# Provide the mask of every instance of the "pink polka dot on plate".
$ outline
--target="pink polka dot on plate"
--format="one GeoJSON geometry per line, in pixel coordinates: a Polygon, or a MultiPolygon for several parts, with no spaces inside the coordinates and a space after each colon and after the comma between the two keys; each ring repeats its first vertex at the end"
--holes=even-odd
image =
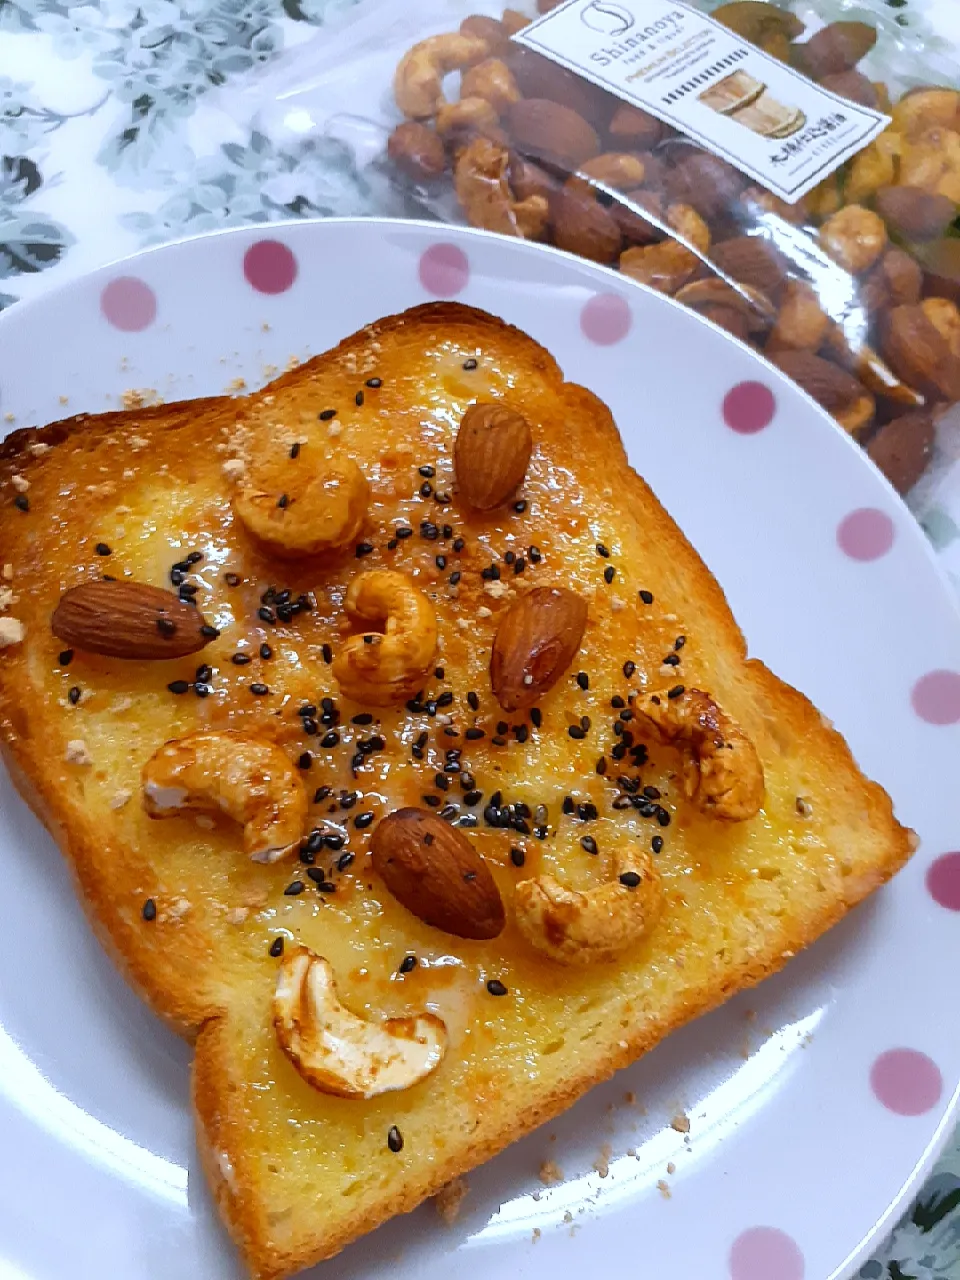
{"type": "Polygon", "coordinates": [[[152,288],[141,279],[131,276],[122,276],[112,280],[102,290],[100,298],[100,310],[110,325],[124,332],[139,332],[149,327],[157,316],[157,298],[152,288]]]}
{"type": "Polygon", "coordinates": [[[949,910],[960,912],[960,852],[949,852],[940,856],[929,866],[926,876],[926,886],[932,898],[941,906],[949,910]]]}
{"type": "Polygon", "coordinates": [[[244,274],[249,284],[260,293],[274,295],[282,293],[290,289],[297,277],[298,267],[296,257],[286,245],[278,241],[269,239],[256,242],[245,253],[243,263],[244,274]]]}
{"type": "Polygon", "coordinates": [[[875,508],[862,508],[849,513],[840,523],[837,530],[837,543],[843,553],[852,559],[863,562],[876,560],[885,555],[893,545],[895,532],[893,520],[884,512],[875,508]]]}
{"type": "Polygon", "coordinates": [[[900,1116],[919,1116],[931,1110],[941,1098],[943,1083],[940,1070],[926,1054],[907,1048],[896,1048],[882,1054],[874,1061],[870,1074],[870,1083],[873,1093],[881,1104],[890,1111],[900,1116]]]}
{"type": "Polygon", "coordinates": [[[419,278],[422,286],[427,292],[439,297],[450,297],[461,293],[469,281],[470,270],[467,256],[459,246],[449,243],[438,243],[431,246],[421,255],[419,263],[419,278]]]}
{"type": "Polygon", "coordinates": [[[583,306],[580,317],[581,330],[588,340],[599,345],[612,345],[621,341],[628,333],[632,324],[632,316],[629,304],[617,294],[599,294],[590,298],[583,306]]]}
{"type": "Polygon", "coordinates": [[[764,384],[756,381],[745,381],[736,385],[727,392],[722,404],[722,414],[727,427],[740,434],[754,434],[766,428],[773,419],[776,408],[776,399],[772,390],[764,384]]]}
{"type": "Polygon", "coordinates": [[[783,1231],[770,1227],[755,1227],[741,1233],[731,1247],[728,1263],[731,1280],[803,1280],[805,1265],[803,1255],[794,1240],[783,1231]]]}
{"type": "Polygon", "coordinates": [[[960,722],[960,672],[948,670],[935,670],[921,677],[914,686],[911,693],[911,700],[915,713],[925,722],[935,725],[950,725],[960,722]]]}

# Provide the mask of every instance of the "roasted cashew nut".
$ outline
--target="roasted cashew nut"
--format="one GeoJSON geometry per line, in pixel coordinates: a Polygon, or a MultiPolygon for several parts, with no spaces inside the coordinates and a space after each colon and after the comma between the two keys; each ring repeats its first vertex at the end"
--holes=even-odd
{"type": "Polygon", "coordinates": [[[244,826],[244,849],[254,862],[273,863],[299,847],[307,813],[307,797],[301,778],[285,753],[278,746],[239,730],[196,732],[166,743],[147,761],[142,770],[142,798],[145,811],[151,818],[165,818],[192,811],[223,812],[244,826]]]}
{"type": "Polygon", "coordinates": [[[641,940],[657,920],[663,903],[660,876],[649,854],[637,851],[617,856],[615,879],[599,888],[585,892],[568,889],[549,874],[523,881],[517,887],[514,898],[516,924],[526,941],[558,963],[570,965],[583,965],[614,960],[623,951],[641,940]]]}
{"type": "Polygon", "coordinates": [[[249,533],[276,555],[284,557],[305,556],[344,549],[356,539],[370,504],[369,484],[357,464],[347,456],[333,457],[322,456],[317,448],[309,447],[302,449],[295,462],[286,454],[254,471],[251,481],[243,480],[234,498],[234,511],[249,533]]]}
{"type": "Polygon", "coordinates": [[[433,665],[437,646],[437,625],[434,607],[408,575],[393,570],[377,569],[359,574],[351,583],[344,602],[345,611],[355,622],[383,624],[383,632],[371,631],[352,637],[341,649],[334,661],[332,671],[344,695],[356,701],[377,706],[387,706],[406,701],[422,688],[426,675],[433,665]]]}
{"type": "Polygon", "coordinates": [[[534,239],[541,235],[549,220],[549,202],[543,195],[530,195],[523,200],[517,200],[510,186],[508,176],[510,157],[506,148],[484,137],[477,137],[457,157],[454,175],[454,185],[457,198],[470,224],[502,234],[534,239]]]}
{"type": "Polygon", "coordinates": [[[426,1078],[439,1066],[447,1046],[446,1025],[432,1013],[389,1019],[377,1024],[359,1017],[344,1007],[338,999],[332,968],[328,961],[304,946],[288,951],[282,962],[273,999],[273,1021],[279,1044],[304,1079],[321,1092],[347,1098],[370,1098],[386,1092],[406,1089],[426,1078]]]}
{"type": "Polygon", "coordinates": [[[710,816],[732,821],[746,820],[758,812],[764,800],[764,776],[757,750],[738,724],[707,694],[695,689],[688,689],[678,696],[670,697],[666,691],[648,695],[643,704],[637,702],[636,710],[657,732],[662,741],[685,748],[684,786],[687,797],[696,798],[701,809],[710,816]]]}
{"type": "Polygon", "coordinates": [[[394,76],[394,94],[398,108],[410,119],[424,119],[434,116],[445,100],[443,92],[443,78],[451,72],[471,66],[487,56],[489,48],[486,40],[458,33],[449,33],[429,37],[415,45],[401,59],[394,76]]]}

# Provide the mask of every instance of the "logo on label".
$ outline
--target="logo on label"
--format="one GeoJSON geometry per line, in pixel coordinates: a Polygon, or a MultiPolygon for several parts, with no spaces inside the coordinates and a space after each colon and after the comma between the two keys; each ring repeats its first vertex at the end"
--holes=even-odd
{"type": "Polygon", "coordinates": [[[633,27],[635,22],[633,15],[625,9],[606,0],[593,0],[580,11],[581,21],[593,31],[610,36],[619,36],[633,27]]]}

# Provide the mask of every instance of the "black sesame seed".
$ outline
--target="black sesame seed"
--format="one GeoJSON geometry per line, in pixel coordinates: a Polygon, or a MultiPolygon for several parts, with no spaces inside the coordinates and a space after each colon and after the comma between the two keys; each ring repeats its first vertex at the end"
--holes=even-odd
{"type": "Polygon", "coordinates": [[[664,842],[662,836],[657,835],[652,838],[651,843],[652,851],[656,854],[658,854],[662,851],[664,842]]]}
{"type": "Polygon", "coordinates": [[[433,492],[433,488],[429,481],[424,481],[419,488],[419,492],[422,497],[429,497],[433,492]]]}
{"type": "Polygon", "coordinates": [[[491,739],[492,744],[498,747],[502,747],[506,745],[506,738],[498,734],[491,739]]]}
{"type": "Polygon", "coordinates": [[[342,872],[348,868],[355,860],[355,855],[352,851],[346,850],[337,860],[337,869],[342,872]]]}
{"type": "Polygon", "coordinates": [[[469,358],[463,363],[462,367],[464,370],[471,371],[477,368],[479,362],[474,358],[469,358]]]}
{"type": "Polygon", "coordinates": [[[576,740],[583,740],[586,736],[586,731],[579,725],[570,725],[567,730],[570,737],[576,740]]]}
{"type": "Polygon", "coordinates": [[[270,645],[264,642],[260,646],[259,652],[261,659],[266,660],[272,659],[273,651],[270,645]]]}
{"type": "Polygon", "coordinates": [[[212,668],[207,664],[203,664],[197,667],[195,674],[195,680],[205,683],[210,681],[213,675],[212,668]]]}
{"type": "Polygon", "coordinates": [[[619,882],[630,889],[638,887],[641,882],[641,878],[639,874],[635,872],[630,871],[622,873],[619,877],[619,882]]]}
{"type": "Polygon", "coordinates": [[[297,762],[298,766],[301,770],[308,770],[312,767],[313,757],[309,751],[304,751],[299,757],[297,762]]]}
{"type": "Polygon", "coordinates": [[[469,807],[472,807],[478,803],[482,797],[482,793],[480,790],[472,789],[465,792],[463,796],[463,803],[469,807]]]}
{"type": "Polygon", "coordinates": [[[405,526],[400,526],[395,529],[395,535],[400,540],[404,540],[412,536],[414,532],[412,528],[405,526]]]}
{"type": "Polygon", "coordinates": [[[74,652],[71,648],[60,652],[58,657],[58,661],[61,666],[68,666],[74,657],[74,652]]]}
{"type": "Polygon", "coordinates": [[[458,537],[453,541],[452,548],[454,552],[458,553],[462,552],[465,546],[465,542],[462,537],[458,537]]]}
{"type": "Polygon", "coordinates": [[[667,697],[670,699],[675,699],[683,695],[685,688],[681,683],[668,690],[667,697]]]}
{"type": "Polygon", "coordinates": [[[224,579],[228,586],[235,587],[239,585],[241,581],[241,576],[234,572],[226,572],[224,575],[224,579]]]}
{"type": "Polygon", "coordinates": [[[467,740],[478,740],[484,738],[486,732],[482,729],[477,727],[471,727],[466,730],[464,735],[467,740]]]}
{"type": "Polygon", "coordinates": [[[276,506],[280,509],[286,509],[288,506],[290,501],[289,496],[283,492],[277,501],[276,506]]]}
{"type": "Polygon", "coordinates": [[[678,651],[683,648],[686,642],[686,635],[681,635],[676,638],[674,645],[674,649],[678,651]]]}
{"type": "Polygon", "coordinates": [[[631,660],[629,660],[624,663],[622,668],[624,676],[628,679],[632,677],[636,670],[636,664],[631,660]]]}
{"type": "Polygon", "coordinates": [[[242,652],[237,652],[231,656],[231,663],[238,666],[243,666],[249,664],[252,660],[250,655],[242,652]]]}
{"type": "Polygon", "coordinates": [[[184,694],[190,689],[190,684],[185,680],[180,679],[168,683],[167,687],[169,691],[175,694],[184,694]]]}
{"type": "Polygon", "coordinates": [[[253,682],[250,686],[250,692],[255,696],[263,696],[269,693],[269,689],[267,685],[260,682],[253,682]]]}
{"type": "Polygon", "coordinates": [[[387,1144],[390,1151],[394,1153],[399,1153],[402,1149],[404,1144],[404,1140],[401,1132],[397,1126],[393,1124],[388,1131],[387,1138],[387,1144]]]}
{"type": "Polygon", "coordinates": [[[643,787],[643,795],[647,798],[653,800],[659,800],[661,797],[661,791],[655,786],[648,785],[643,787]]]}
{"type": "Polygon", "coordinates": [[[510,858],[513,865],[517,867],[523,867],[525,864],[525,851],[521,848],[515,846],[510,848],[510,858]]]}
{"type": "Polygon", "coordinates": [[[542,724],[542,713],[540,709],[535,707],[530,710],[530,719],[534,727],[540,728],[542,724]]]}
{"type": "Polygon", "coordinates": [[[97,555],[104,557],[112,555],[112,553],[110,546],[103,542],[97,543],[95,548],[97,555]]]}
{"type": "Polygon", "coordinates": [[[321,739],[320,745],[325,748],[331,748],[339,744],[340,740],[340,734],[335,730],[330,730],[321,739]]]}
{"type": "Polygon", "coordinates": [[[597,842],[593,837],[588,835],[581,838],[580,844],[585,851],[591,854],[597,854],[598,850],[597,842]]]}
{"type": "Polygon", "coordinates": [[[332,787],[325,785],[318,788],[315,793],[313,799],[315,804],[318,804],[329,797],[332,793],[332,787]]]}
{"type": "Polygon", "coordinates": [[[335,409],[325,409],[318,414],[319,421],[328,421],[336,416],[337,410],[335,409]]]}
{"type": "Polygon", "coordinates": [[[68,695],[68,699],[71,705],[77,705],[81,697],[81,690],[77,685],[70,688],[68,695]]]}
{"type": "Polygon", "coordinates": [[[485,580],[491,581],[495,580],[499,580],[501,575],[499,567],[495,564],[490,564],[481,570],[481,577],[485,580]]]}
{"type": "Polygon", "coordinates": [[[14,505],[23,512],[29,511],[30,507],[29,500],[25,494],[18,494],[14,499],[14,505]]]}
{"type": "Polygon", "coordinates": [[[220,633],[216,628],[208,624],[203,624],[200,628],[201,635],[208,639],[215,639],[219,637],[220,633]]]}
{"type": "Polygon", "coordinates": [[[458,585],[461,579],[462,575],[461,571],[456,570],[450,574],[449,581],[450,585],[454,586],[458,585]]]}
{"type": "Polygon", "coordinates": [[[653,603],[654,597],[650,591],[642,589],[638,593],[639,597],[643,603],[649,605],[653,603]]]}
{"type": "Polygon", "coordinates": [[[370,554],[374,551],[374,546],[367,542],[361,542],[356,545],[355,550],[355,555],[358,559],[370,554]]]}
{"type": "Polygon", "coordinates": [[[273,610],[266,606],[261,606],[258,610],[257,616],[263,621],[272,625],[276,623],[276,616],[273,610]]]}
{"type": "Polygon", "coordinates": [[[417,956],[408,954],[404,958],[397,969],[400,974],[409,974],[417,965],[417,956]]]}
{"type": "Polygon", "coordinates": [[[299,455],[301,447],[300,442],[294,442],[290,449],[289,454],[290,459],[296,459],[299,455]]]}
{"type": "Polygon", "coordinates": [[[281,935],[274,939],[269,948],[269,955],[275,958],[282,956],[284,949],[284,939],[281,935]]]}
{"type": "Polygon", "coordinates": [[[615,575],[615,570],[614,566],[610,565],[605,568],[603,576],[606,583],[609,584],[613,582],[615,575]]]}
{"type": "Polygon", "coordinates": [[[156,623],[157,629],[164,637],[169,637],[176,633],[176,623],[172,620],[164,616],[157,618],[156,623]]]}
{"type": "Polygon", "coordinates": [[[671,666],[678,666],[681,660],[678,654],[674,653],[670,653],[662,659],[663,664],[671,666]]]}
{"type": "Polygon", "coordinates": [[[375,389],[381,387],[383,381],[378,377],[372,377],[366,380],[365,384],[367,387],[375,389]]]}
{"type": "Polygon", "coordinates": [[[603,558],[609,558],[610,552],[608,548],[604,544],[598,543],[596,546],[596,551],[599,556],[603,558]]]}
{"type": "Polygon", "coordinates": [[[439,530],[437,526],[429,521],[422,521],[419,527],[420,536],[426,540],[432,541],[437,539],[439,535],[439,530]]]}
{"type": "Polygon", "coordinates": [[[443,555],[437,555],[435,558],[436,567],[441,570],[445,570],[447,563],[446,557],[443,555]]]}
{"type": "Polygon", "coordinates": [[[657,820],[662,827],[666,827],[670,825],[671,819],[670,813],[664,808],[660,807],[657,813],[657,820]]]}
{"type": "Polygon", "coordinates": [[[595,821],[599,817],[597,806],[591,801],[578,803],[577,810],[577,816],[582,821],[595,821]]]}
{"type": "Polygon", "coordinates": [[[205,698],[213,691],[209,684],[202,682],[198,682],[194,684],[194,692],[197,697],[201,698],[205,698]]]}
{"type": "Polygon", "coordinates": [[[356,393],[355,398],[355,403],[358,407],[363,405],[364,401],[364,394],[362,390],[356,393]]]}
{"type": "Polygon", "coordinates": [[[303,881],[299,880],[295,880],[286,886],[283,892],[285,896],[296,896],[303,892],[305,887],[303,881]]]}
{"type": "Polygon", "coordinates": [[[331,664],[333,655],[331,646],[327,643],[323,643],[321,651],[323,660],[325,664],[331,664]]]}
{"type": "Polygon", "coordinates": [[[353,820],[355,828],[362,830],[370,826],[374,820],[375,814],[371,811],[366,811],[356,815],[353,820]]]}
{"type": "Polygon", "coordinates": [[[513,568],[514,575],[519,575],[525,572],[526,562],[524,558],[520,557],[515,561],[513,568]]]}
{"type": "Polygon", "coordinates": [[[144,903],[142,909],[142,918],[148,922],[155,920],[157,913],[156,903],[152,898],[148,898],[144,903]]]}
{"type": "Polygon", "coordinates": [[[526,724],[514,725],[514,734],[517,742],[521,744],[525,743],[528,739],[529,735],[529,730],[526,724]]]}
{"type": "Polygon", "coordinates": [[[580,689],[585,691],[589,689],[589,677],[587,673],[580,671],[576,677],[576,682],[580,689]]]}
{"type": "Polygon", "coordinates": [[[508,989],[503,982],[498,979],[491,979],[486,983],[487,991],[494,996],[504,996],[508,993],[508,989]]]}
{"type": "Polygon", "coordinates": [[[527,510],[528,505],[526,500],[521,499],[513,504],[513,509],[516,513],[521,514],[527,510]]]}
{"type": "Polygon", "coordinates": [[[538,547],[532,545],[528,548],[527,557],[532,564],[539,564],[542,560],[542,553],[538,547]]]}
{"type": "Polygon", "coordinates": [[[394,536],[387,541],[386,546],[388,550],[392,551],[396,549],[398,545],[398,541],[394,536]]]}
{"type": "Polygon", "coordinates": [[[442,802],[441,797],[436,795],[431,794],[429,795],[423,795],[422,798],[423,802],[430,807],[438,809],[442,802]]]}
{"type": "Polygon", "coordinates": [[[606,757],[601,756],[597,761],[595,768],[596,773],[601,776],[605,775],[608,767],[606,757]]]}
{"type": "Polygon", "coordinates": [[[438,707],[443,708],[451,705],[454,700],[454,694],[449,690],[440,694],[436,701],[438,707]]]}

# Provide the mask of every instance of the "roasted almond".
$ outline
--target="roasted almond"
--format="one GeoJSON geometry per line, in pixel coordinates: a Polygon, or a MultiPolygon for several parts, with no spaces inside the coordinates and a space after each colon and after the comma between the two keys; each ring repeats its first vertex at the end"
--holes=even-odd
{"type": "Polygon", "coordinates": [[[870,109],[877,109],[879,104],[878,94],[875,86],[863,73],[855,70],[824,75],[820,82],[824,88],[870,109]]]}
{"type": "Polygon", "coordinates": [[[491,510],[501,504],[515,492],[524,479],[532,451],[532,435],[526,419],[504,402],[479,402],[470,406],[463,415],[454,446],[455,471],[460,494],[471,507],[483,511],[491,510]]]}
{"type": "Polygon", "coordinates": [[[952,401],[960,400],[960,361],[952,354],[949,342],[939,331],[920,305],[907,305],[893,308],[888,314],[881,352],[895,373],[907,383],[925,395],[935,399],[944,397],[952,401]]]}
{"type": "Polygon", "coordinates": [[[863,395],[863,388],[855,377],[847,371],[809,351],[799,350],[786,350],[768,355],[771,361],[828,411],[837,411],[849,407],[863,395]]]}
{"type": "Polygon", "coordinates": [[[398,125],[388,139],[387,150],[388,156],[400,171],[416,181],[425,182],[434,181],[442,175],[446,167],[447,160],[443,142],[435,131],[420,121],[407,120],[398,125]]]}
{"type": "Polygon", "coordinates": [[[619,146],[627,145],[640,150],[652,149],[661,141],[668,128],[659,120],[645,111],[623,102],[615,110],[608,127],[608,132],[613,142],[619,146]]]}
{"type": "Polygon", "coordinates": [[[614,262],[619,255],[622,237],[618,224],[610,209],[599,204],[593,190],[574,178],[551,200],[551,212],[554,229],[554,242],[558,248],[594,261],[605,264],[614,262]]]}
{"type": "Polygon", "coordinates": [[[600,143],[597,134],[587,121],[571,108],[545,98],[525,98],[513,104],[506,113],[505,122],[515,148],[525,156],[549,161],[573,169],[600,152],[600,143]]]}
{"type": "Polygon", "coordinates": [[[62,596],[51,618],[51,629],[56,636],[72,648],[124,659],[154,660],[178,658],[198,651],[207,645],[217,634],[198,610],[184,603],[171,592],[137,582],[96,580],[68,589],[62,596]]]}
{"type": "Polygon", "coordinates": [[[707,152],[685,149],[680,160],[665,175],[665,184],[670,201],[689,205],[711,224],[729,218],[747,184],[747,179],[728,162],[707,152]]]}
{"type": "Polygon", "coordinates": [[[510,712],[532,706],[560,679],[578,651],[587,620],[587,603],[578,595],[567,588],[539,587],[518,598],[502,617],[495,637],[490,664],[491,687],[503,709],[510,712]]]}
{"type": "Polygon", "coordinates": [[[498,888],[486,863],[464,834],[430,812],[415,808],[403,808],[392,813],[379,824],[371,839],[373,865],[392,895],[408,910],[426,924],[462,938],[489,939],[497,936],[505,925],[505,911],[498,888]]]}
{"type": "Polygon", "coordinates": [[[956,204],[946,196],[911,186],[885,186],[876,191],[875,201],[877,210],[891,231],[909,240],[929,240],[939,237],[956,216],[956,204]]]}
{"type": "Polygon", "coordinates": [[[866,23],[855,21],[837,21],[820,29],[806,42],[796,47],[800,68],[817,80],[852,70],[861,59],[872,50],[877,40],[877,29],[866,23]]]}
{"type": "Polygon", "coordinates": [[[933,422],[929,413],[919,410],[910,412],[882,426],[870,440],[866,448],[867,454],[895,488],[902,494],[907,493],[924,473],[932,455],[935,432],[933,422]]]}
{"type": "Polygon", "coordinates": [[[550,59],[525,46],[511,43],[508,53],[502,55],[508,63],[521,94],[528,99],[547,99],[564,105],[596,128],[602,128],[611,117],[616,101],[612,95],[550,59]]]}
{"type": "Polygon", "coordinates": [[[769,298],[774,297],[787,275],[787,261],[778,249],[757,237],[741,236],[714,245],[710,253],[711,260],[720,271],[738,282],[758,289],[769,298]]]}

